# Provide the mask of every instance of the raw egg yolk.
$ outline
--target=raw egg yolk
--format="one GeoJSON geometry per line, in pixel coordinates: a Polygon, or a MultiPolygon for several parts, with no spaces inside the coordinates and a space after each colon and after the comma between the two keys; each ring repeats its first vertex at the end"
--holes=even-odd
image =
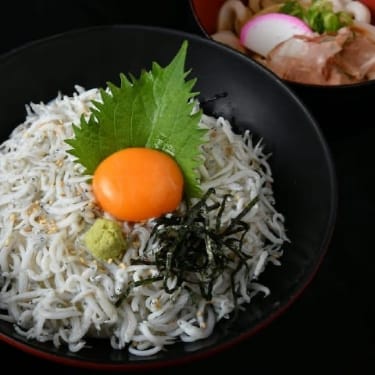
{"type": "Polygon", "coordinates": [[[102,209],[119,220],[134,221],[140,221],[160,216],[176,209],[181,202],[183,191],[183,175],[177,163],[169,156],[163,152],[148,148],[128,148],[115,152],[101,162],[94,173],[92,185],[95,197],[102,209]]]}

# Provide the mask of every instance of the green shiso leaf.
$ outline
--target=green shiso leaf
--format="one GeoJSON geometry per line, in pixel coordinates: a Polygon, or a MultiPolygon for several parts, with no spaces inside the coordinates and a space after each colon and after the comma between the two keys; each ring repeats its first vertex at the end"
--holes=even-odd
{"type": "Polygon", "coordinates": [[[161,150],[172,156],[181,168],[185,181],[185,194],[189,197],[201,197],[198,169],[203,160],[201,156],[201,146],[206,140],[206,130],[200,128],[199,124],[202,114],[200,110],[194,113],[194,99],[198,93],[192,90],[196,82],[195,78],[187,81],[189,71],[185,72],[185,65],[188,43],[184,41],[179,51],[170,64],[163,68],[158,63],[154,62],[150,71],[143,71],[138,79],[132,76],[120,75],[120,88],[108,81],[108,90],[100,91],[102,101],[96,101],[91,115],[87,121],[82,115],[79,125],[74,125],[74,138],[65,141],[72,147],[69,151],[85,168],[86,174],[93,174],[101,161],[116,151],[130,147],[145,147],[161,150]]]}

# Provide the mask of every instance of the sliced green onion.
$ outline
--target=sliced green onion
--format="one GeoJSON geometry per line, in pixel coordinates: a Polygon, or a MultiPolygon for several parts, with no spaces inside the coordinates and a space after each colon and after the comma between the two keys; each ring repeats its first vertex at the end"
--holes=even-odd
{"type": "Polygon", "coordinates": [[[302,6],[297,0],[286,1],[280,8],[279,12],[288,14],[300,18],[309,25],[312,30],[321,34],[325,32],[331,33],[336,32],[341,28],[350,25],[353,20],[349,12],[334,12],[332,2],[325,0],[314,0],[310,6],[306,8],[302,6]]]}
{"type": "Polygon", "coordinates": [[[323,14],[323,20],[324,28],[326,32],[336,32],[340,27],[340,21],[338,16],[334,13],[328,12],[330,13],[323,14]]]}

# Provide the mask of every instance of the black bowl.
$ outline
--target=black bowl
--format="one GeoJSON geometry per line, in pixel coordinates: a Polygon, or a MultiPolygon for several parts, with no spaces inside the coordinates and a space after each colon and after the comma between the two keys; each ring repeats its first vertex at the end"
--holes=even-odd
{"type": "MultiPolygon", "coordinates": [[[[307,84],[283,80],[283,81],[301,100],[314,117],[326,137],[330,139],[336,138],[338,133],[342,136],[342,132],[351,135],[364,128],[372,127],[372,121],[368,120],[373,118],[373,98],[375,91],[375,80],[351,84],[330,86],[307,84]]],[[[220,8],[226,0],[189,0],[192,24],[195,24],[197,31],[207,38],[211,39],[211,35],[216,31],[217,16],[220,8]]],[[[371,10],[374,7],[369,0],[362,0],[363,3],[367,3],[371,10]]],[[[375,23],[375,9],[373,12],[373,20],[375,23]]]]}
{"type": "Polygon", "coordinates": [[[63,349],[56,349],[50,344],[27,340],[15,333],[11,324],[0,322],[0,338],[15,347],[46,359],[77,366],[106,369],[135,369],[169,365],[190,361],[222,350],[249,337],[277,317],[297,298],[312,279],[327,249],[334,225],[336,210],[336,191],[334,169],[328,148],[318,127],[308,112],[292,92],[272,74],[244,56],[207,39],[175,31],[139,26],[107,26],[71,32],[34,43],[3,56],[0,60],[0,101],[1,141],[5,140],[13,128],[25,119],[25,103],[53,100],[59,91],[65,94],[73,93],[75,83],[87,88],[105,86],[107,81],[117,82],[120,72],[130,72],[137,76],[141,69],[150,67],[151,61],[158,61],[162,66],[167,64],[177,51],[184,39],[189,41],[187,68],[192,68],[192,75],[198,78],[197,86],[206,111],[211,114],[222,115],[233,121],[239,131],[249,129],[258,136],[263,138],[268,151],[272,153],[271,164],[275,181],[274,186],[278,209],[285,214],[288,233],[291,243],[286,245],[281,267],[268,267],[259,280],[271,288],[271,296],[256,298],[232,323],[224,321],[219,324],[210,338],[193,343],[178,343],[150,358],[136,358],[123,351],[112,350],[107,340],[90,341],[92,348],[73,353],[63,349]],[[227,96],[211,101],[207,100],[224,92],[227,96]]]}

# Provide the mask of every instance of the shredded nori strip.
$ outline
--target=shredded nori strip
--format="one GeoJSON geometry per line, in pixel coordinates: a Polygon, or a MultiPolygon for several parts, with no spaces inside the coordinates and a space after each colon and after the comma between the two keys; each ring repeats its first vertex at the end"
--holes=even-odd
{"type": "MultiPolygon", "coordinates": [[[[212,289],[216,279],[236,257],[239,261],[232,273],[232,290],[235,294],[234,278],[236,274],[243,266],[247,267],[246,261],[249,257],[242,252],[243,239],[250,226],[242,221],[244,217],[258,201],[258,197],[254,198],[230,223],[227,227],[223,227],[221,221],[224,210],[230,195],[224,196],[221,202],[209,205],[208,201],[211,195],[215,193],[215,189],[209,189],[203,197],[193,206],[188,208],[184,215],[174,213],[158,218],[146,246],[148,252],[153,252],[155,264],[159,273],[157,280],[163,279],[163,286],[166,292],[173,293],[185,282],[198,284],[203,297],[209,301],[212,297],[212,289]],[[214,225],[209,222],[209,212],[217,210],[216,219],[214,225]],[[157,248],[153,249],[151,244],[157,244],[157,248]],[[167,286],[172,283],[173,287],[167,286]]],[[[148,259],[139,259],[134,262],[138,264],[143,263],[153,264],[148,259]]],[[[150,278],[144,281],[150,282],[150,278]]]]}

